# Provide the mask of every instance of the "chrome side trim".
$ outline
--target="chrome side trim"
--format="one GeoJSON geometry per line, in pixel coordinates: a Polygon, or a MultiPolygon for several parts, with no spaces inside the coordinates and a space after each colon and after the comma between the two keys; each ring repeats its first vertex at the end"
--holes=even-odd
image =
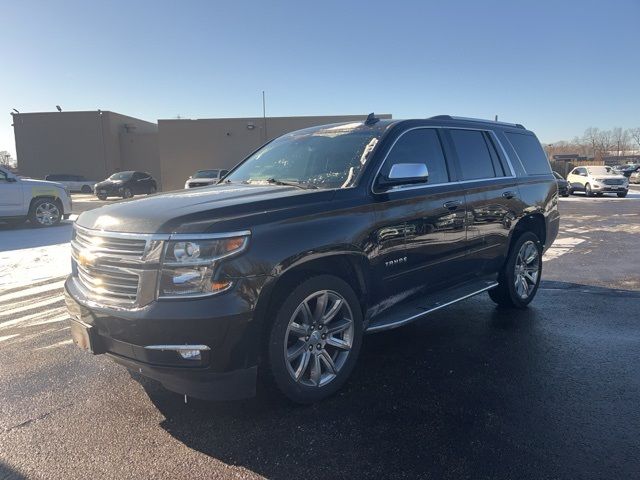
{"type": "Polygon", "coordinates": [[[382,195],[390,192],[410,190],[423,189],[447,185],[459,185],[489,181],[497,181],[507,179],[513,179],[517,178],[512,163],[501,142],[495,133],[489,129],[466,127],[440,126],[419,126],[408,129],[401,133],[394,141],[385,156],[377,170],[370,187],[371,192],[375,195],[382,195]],[[507,163],[512,174],[508,176],[482,178],[484,179],[462,180],[426,185],[400,185],[381,192],[376,192],[374,187],[382,169],[395,145],[406,133],[420,129],[450,129],[479,131],[488,133],[499,148],[507,163]]]}
{"type": "Polygon", "coordinates": [[[251,230],[244,230],[242,231],[229,232],[215,233],[191,234],[185,233],[179,234],[173,233],[167,238],[170,240],[199,240],[222,239],[244,236],[251,236],[251,230]]]}
{"type": "Polygon", "coordinates": [[[211,349],[206,345],[188,345],[151,345],[143,347],[148,350],[170,351],[193,350],[208,351],[211,349]]]}
{"type": "Polygon", "coordinates": [[[400,327],[428,314],[479,294],[498,286],[497,281],[488,286],[476,291],[445,303],[434,307],[418,314],[387,324],[367,328],[366,333],[371,333],[383,331],[400,327]]]}

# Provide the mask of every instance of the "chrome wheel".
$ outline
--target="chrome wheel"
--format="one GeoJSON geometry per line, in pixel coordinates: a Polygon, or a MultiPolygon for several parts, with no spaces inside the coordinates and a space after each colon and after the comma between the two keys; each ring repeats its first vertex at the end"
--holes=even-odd
{"type": "Polygon", "coordinates": [[[41,225],[45,226],[49,226],[54,224],[58,222],[60,218],[60,211],[58,207],[54,203],[50,202],[42,202],[36,207],[35,214],[35,218],[37,222],[41,225]]]}
{"type": "Polygon", "coordinates": [[[524,300],[529,297],[537,285],[540,271],[540,258],[539,251],[535,243],[529,240],[522,245],[518,253],[515,264],[515,274],[514,278],[515,290],[518,296],[524,300]]]}
{"type": "Polygon", "coordinates": [[[354,317],[348,303],[343,296],[332,290],[322,290],[309,295],[296,309],[290,319],[285,335],[284,354],[288,372],[297,383],[312,387],[321,387],[334,380],[345,364],[352,348],[354,337],[354,317]]]}

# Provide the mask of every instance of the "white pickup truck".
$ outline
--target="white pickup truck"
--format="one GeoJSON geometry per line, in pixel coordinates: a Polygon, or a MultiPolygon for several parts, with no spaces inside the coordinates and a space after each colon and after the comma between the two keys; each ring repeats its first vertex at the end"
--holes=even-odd
{"type": "Polygon", "coordinates": [[[67,189],[58,183],[46,181],[22,178],[1,167],[0,168],[0,222],[4,222],[18,224],[28,220],[36,226],[51,226],[56,225],[64,218],[68,218],[71,212],[72,201],[67,189]]]}

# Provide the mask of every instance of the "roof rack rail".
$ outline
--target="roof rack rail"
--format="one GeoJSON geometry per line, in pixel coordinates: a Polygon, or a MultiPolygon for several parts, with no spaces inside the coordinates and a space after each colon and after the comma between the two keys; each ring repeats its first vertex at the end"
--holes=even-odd
{"type": "Polygon", "coordinates": [[[515,123],[511,123],[486,119],[482,119],[467,117],[463,117],[447,115],[438,115],[427,118],[433,120],[456,120],[471,121],[481,123],[486,123],[497,124],[516,128],[525,129],[525,127],[521,124],[515,123]]]}

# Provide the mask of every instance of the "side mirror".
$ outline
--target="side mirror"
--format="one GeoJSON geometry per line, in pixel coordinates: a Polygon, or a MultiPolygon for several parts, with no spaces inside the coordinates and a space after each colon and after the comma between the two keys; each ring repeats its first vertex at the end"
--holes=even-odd
{"type": "Polygon", "coordinates": [[[6,181],[10,183],[12,183],[17,182],[17,178],[13,176],[7,176],[6,181]]]}
{"type": "Polygon", "coordinates": [[[422,163],[399,163],[392,166],[387,178],[382,177],[379,181],[379,184],[384,187],[392,187],[398,185],[426,183],[428,180],[428,170],[426,165],[422,163]]]}

